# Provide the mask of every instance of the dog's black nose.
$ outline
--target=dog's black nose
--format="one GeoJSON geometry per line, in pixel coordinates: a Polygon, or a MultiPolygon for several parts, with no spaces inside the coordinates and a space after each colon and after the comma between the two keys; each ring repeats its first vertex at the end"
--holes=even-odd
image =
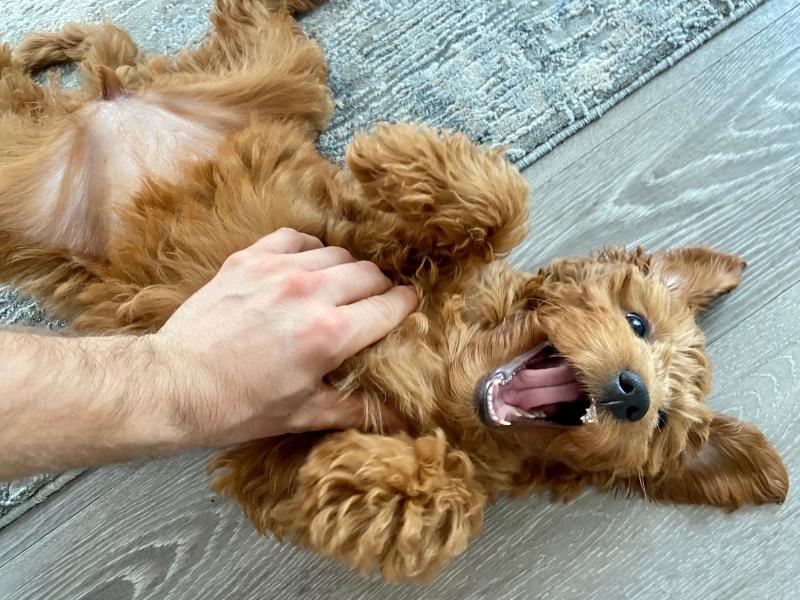
{"type": "Polygon", "coordinates": [[[647,412],[650,404],[649,393],[643,379],[636,373],[629,370],[623,370],[612,377],[601,399],[598,403],[608,407],[617,419],[633,422],[640,420],[647,412]]]}

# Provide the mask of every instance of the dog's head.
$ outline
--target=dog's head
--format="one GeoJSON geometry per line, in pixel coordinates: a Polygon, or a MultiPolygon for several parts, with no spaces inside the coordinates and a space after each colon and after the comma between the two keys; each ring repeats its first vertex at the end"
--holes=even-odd
{"type": "Polygon", "coordinates": [[[530,452],[535,464],[557,464],[575,477],[601,485],[639,491],[654,499],[738,508],[742,504],[783,501],[789,488],[786,470],[776,450],[756,427],[713,412],[705,403],[711,388],[711,370],[696,316],[709,302],[737,286],[746,263],[738,257],[701,248],[685,248],[651,255],[638,250],[612,249],[585,259],[556,260],[531,277],[515,281],[513,293],[501,292],[483,306],[485,331],[475,338],[467,369],[476,383],[473,394],[476,411],[486,427],[496,428],[493,438],[506,439],[516,452],[530,452]]]}

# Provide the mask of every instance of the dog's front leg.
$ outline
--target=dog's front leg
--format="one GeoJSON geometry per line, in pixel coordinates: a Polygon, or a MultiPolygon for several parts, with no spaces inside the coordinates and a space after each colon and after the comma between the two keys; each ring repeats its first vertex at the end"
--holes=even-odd
{"type": "Polygon", "coordinates": [[[406,244],[420,260],[432,262],[439,271],[451,265],[463,271],[470,263],[483,264],[508,251],[524,238],[527,219],[527,186],[524,179],[499,151],[480,148],[463,135],[436,131],[413,125],[380,125],[373,134],[357,136],[347,152],[347,164],[363,192],[363,202],[371,209],[394,217],[394,227],[389,231],[372,233],[396,244],[406,244]]]}
{"type": "Polygon", "coordinates": [[[330,435],[315,446],[298,472],[293,495],[275,505],[271,512],[275,528],[288,537],[322,554],[336,558],[364,572],[379,570],[386,580],[428,579],[449,559],[462,553],[470,539],[480,532],[487,495],[474,479],[472,462],[466,454],[449,446],[442,432],[415,438],[406,435],[386,436],[349,431],[330,435]]]}

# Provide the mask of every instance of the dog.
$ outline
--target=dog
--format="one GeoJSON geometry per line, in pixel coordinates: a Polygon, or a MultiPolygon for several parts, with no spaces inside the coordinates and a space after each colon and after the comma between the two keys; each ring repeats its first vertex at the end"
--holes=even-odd
{"type": "Polygon", "coordinates": [[[210,464],[216,491],[237,500],[256,527],[390,580],[427,580],[480,533],[485,506],[500,495],[549,490],[555,499],[569,499],[587,486],[663,502],[716,506],[726,509],[785,500],[789,478],[779,454],[756,427],[710,410],[711,370],[697,313],[738,285],[746,263],[739,257],[699,246],[649,254],[642,249],[611,248],[580,259],[559,259],[531,274],[514,269],[503,258],[527,235],[527,184],[499,150],[477,147],[462,135],[409,124],[383,125],[352,140],[343,169],[318,155],[314,144],[332,111],[323,52],[299,30],[292,16],[316,4],[301,0],[215,0],[211,32],[202,45],[173,57],[143,55],[125,32],[112,25],[71,25],[57,33],[33,33],[15,49],[0,48],[0,278],[42,299],[51,312],[86,333],[155,332],[181,303],[210,279],[228,256],[282,226],[298,229],[374,262],[396,283],[416,286],[418,310],[382,341],[356,355],[327,377],[343,393],[359,392],[372,418],[391,405],[408,430],[394,435],[351,431],[300,434],[250,442],[220,453],[210,464]],[[74,92],[35,84],[32,74],[58,62],[78,62],[84,84],[74,92]]]}

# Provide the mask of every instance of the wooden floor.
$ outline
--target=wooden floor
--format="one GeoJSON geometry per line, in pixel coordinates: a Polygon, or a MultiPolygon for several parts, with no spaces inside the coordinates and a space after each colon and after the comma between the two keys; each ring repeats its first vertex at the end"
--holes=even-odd
{"type": "Polygon", "coordinates": [[[210,494],[203,466],[208,454],[199,451],[167,459],[93,470],[0,532],[0,599],[128,599],[437,598],[457,600],[480,598],[612,599],[621,598],[784,599],[800,597],[800,441],[800,420],[796,412],[800,391],[800,0],[770,0],[536,163],[526,174],[534,192],[534,232],[514,260],[528,268],[557,255],[579,253],[609,243],[644,243],[654,249],[686,243],[711,244],[746,256],[750,262],[744,285],[704,319],[715,369],[714,407],[759,424],[785,457],[793,486],[783,506],[749,509],[730,515],[709,509],[664,507],[588,493],[569,505],[554,505],[539,497],[515,502],[502,501],[489,510],[484,535],[425,590],[411,585],[392,586],[360,577],[337,564],[256,535],[235,506],[210,494]]]}

